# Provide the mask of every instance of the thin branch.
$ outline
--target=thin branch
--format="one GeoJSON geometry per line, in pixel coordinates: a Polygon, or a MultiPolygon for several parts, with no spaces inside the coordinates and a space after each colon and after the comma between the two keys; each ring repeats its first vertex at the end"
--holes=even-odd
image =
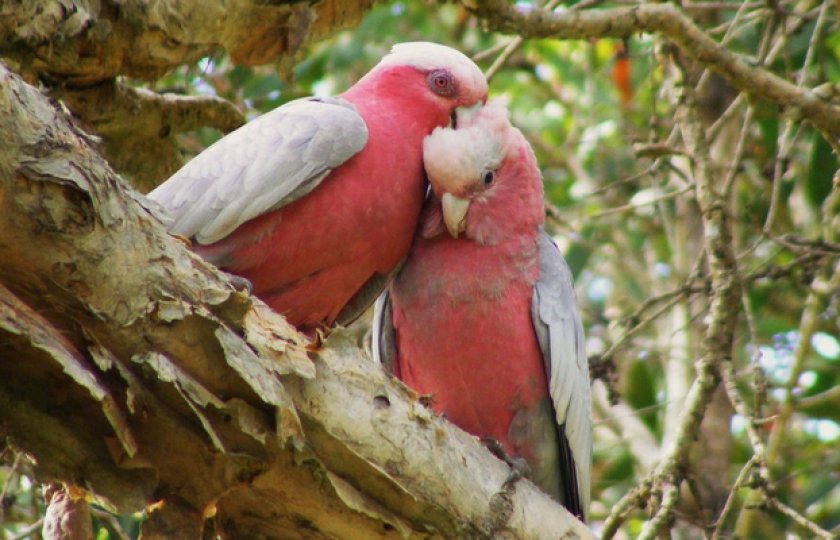
{"type": "Polygon", "coordinates": [[[674,481],[666,484],[663,494],[662,503],[652,519],[645,523],[638,537],[639,540],[652,540],[658,537],[660,531],[671,523],[674,508],[679,499],[679,493],[678,482],[674,481]]]}
{"type": "Polygon", "coordinates": [[[830,389],[811,396],[800,398],[795,402],[798,409],[808,408],[824,404],[836,400],[840,397],[840,386],[836,386],[830,389]]]}
{"type": "Polygon", "coordinates": [[[604,522],[604,526],[601,537],[604,540],[610,540],[617,532],[623,523],[632,512],[643,505],[650,495],[650,483],[645,481],[632,489],[623,496],[612,508],[609,514],[604,522]]]}
{"type": "Polygon", "coordinates": [[[679,499],[679,488],[682,481],[689,451],[698,434],[705,410],[720,380],[719,368],[722,362],[731,359],[737,311],[732,308],[740,297],[741,286],[732,241],[729,221],[721,195],[715,191],[708,141],[697,111],[693,90],[685,83],[684,74],[676,59],[670,61],[672,90],[677,105],[676,120],[686,147],[694,158],[693,169],[697,198],[701,211],[705,248],[711,273],[711,302],[709,310],[709,321],[702,343],[702,356],[696,366],[697,376],[689,389],[674,437],[663,453],[663,459],[650,478],[651,482],[662,490],[662,503],[652,519],[643,528],[640,538],[654,538],[662,528],[671,522],[674,507],[679,499]]]}
{"type": "Polygon", "coordinates": [[[735,181],[736,176],[741,167],[745,152],[746,146],[746,141],[751,128],[755,110],[753,107],[749,106],[744,116],[741,131],[732,160],[723,184],[724,185],[722,197],[724,200],[728,200],[732,191],[735,181]]]}
{"type": "Polygon", "coordinates": [[[569,10],[558,12],[536,9],[525,12],[504,0],[490,0],[479,2],[464,0],[465,6],[484,19],[494,28],[528,37],[550,37],[570,39],[582,39],[612,37],[623,38],[639,32],[657,33],[672,41],[687,55],[718,73],[731,85],[753,96],[795,110],[822,130],[835,135],[840,133],[840,108],[824,101],[808,89],[802,88],[760,67],[754,67],[746,60],[721,46],[702,31],[683,11],[671,4],[643,4],[631,7],[580,11],[569,10]]]}
{"type": "Polygon", "coordinates": [[[117,518],[109,512],[97,508],[91,507],[90,510],[94,517],[106,523],[108,527],[114,534],[118,540],[132,540],[123,529],[117,518]]]}
{"type": "MultiPolygon", "coordinates": [[[[840,262],[835,260],[832,264],[826,264],[813,279],[800,319],[798,330],[798,339],[793,352],[793,357],[788,378],[784,386],[784,393],[778,413],[768,440],[766,452],[766,467],[771,467],[779,459],[786,437],[788,424],[798,404],[794,394],[801,374],[805,368],[806,359],[810,350],[810,343],[823,311],[823,303],[825,298],[840,289],[840,262]]],[[[834,242],[836,233],[833,224],[836,207],[840,204],[840,170],[834,176],[832,190],[823,204],[823,233],[825,242],[834,242]]],[[[747,511],[740,514],[736,528],[738,536],[747,537],[752,527],[756,512],[747,511]]],[[[754,503],[759,498],[755,493],[747,502],[754,503]]]]}
{"type": "Polygon", "coordinates": [[[639,203],[632,203],[610,208],[589,214],[588,219],[597,219],[619,213],[637,210],[641,207],[676,198],[692,190],[692,186],[687,186],[681,189],[662,194],[639,203]]]}
{"type": "Polygon", "coordinates": [[[715,525],[715,528],[711,536],[711,540],[718,540],[725,524],[727,518],[733,507],[737,492],[745,483],[756,462],[756,457],[752,456],[744,465],[741,469],[728,495],[727,499],[715,525]]]}
{"type": "Polygon", "coordinates": [[[649,316],[639,321],[631,327],[608,348],[601,356],[603,358],[610,358],[615,352],[619,348],[623,345],[625,341],[634,335],[640,330],[666,312],[681,300],[684,293],[681,291],[672,297],[661,307],[649,316]]]}
{"type": "Polygon", "coordinates": [[[42,516],[41,518],[21,530],[16,534],[8,537],[8,540],[21,540],[40,534],[44,522],[44,518],[42,516]]]}
{"type": "Polygon", "coordinates": [[[808,519],[794,509],[788,506],[774,497],[767,497],[766,502],[772,507],[789,518],[802,527],[805,528],[818,537],[828,540],[836,540],[837,536],[822,528],[812,521],[808,519]]]}
{"type": "Polygon", "coordinates": [[[722,365],[722,376],[727,395],[730,401],[738,414],[744,418],[748,437],[753,450],[753,458],[759,468],[759,472],[764,479],[768,478],[764,469],[766,457],[766,446],[756,427],[754,411],[751,411],[748,405],[741,396],[736,384],[734,367],[731,361],[725,361],[722,365]]]}

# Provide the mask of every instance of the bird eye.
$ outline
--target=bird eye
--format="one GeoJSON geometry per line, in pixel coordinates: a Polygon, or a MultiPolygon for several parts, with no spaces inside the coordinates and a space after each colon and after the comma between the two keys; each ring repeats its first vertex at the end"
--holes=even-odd
{"type": "Polygon", "coordinates": [[[494,181],[495,177],[495,172],[493,171],[488,171],[490,170],[483,172],[482,178],[483,182],[485,185],[489,185],[494,181]]]}
{"type": "Polygon", "coordinates": [[[430,72],[427,76],[427,86],[435,93],[444,97],[453,97],[456,93],[454,81],[452,75],[446,70],[437,70],[430,72]]]}

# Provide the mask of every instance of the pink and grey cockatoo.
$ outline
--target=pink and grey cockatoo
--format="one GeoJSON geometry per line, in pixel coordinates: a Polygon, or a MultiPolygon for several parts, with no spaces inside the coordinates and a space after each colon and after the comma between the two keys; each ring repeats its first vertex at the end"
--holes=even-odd
{"type": "Polygon", "coordinates": [[[169,231],[192,240],[194,251],[229,273],[248,279],[254,293],[299,328],[310,329],[350,322],[374,301],[411,245],[426,189],[422,163],[422,140],[435,128],[456,120],[457,111],[486,101],[487,83],[481,71],[465,54],[431,42],[400,43],[348,91],[335,98],[306,98],[292,101],[250,122],[214,143],[147,196],[162,205],[171,220],[169,231]]]}
{"type": "Polygon", "coordinates": [[[492,101],[472,115],[459,118],[458,129],[437,128],[424,142],[424,162],[433,193],[423,211],[419,232],[407,261],[376,305],[373,324],[373,357],[420,394],[430,394],[434,409],[465,430],[483,438],[497,441],[512,461],[525,459],[533,481],[581,519],[585,518],[590,496],[591,423],[588,363],[584,350],[584,333],[575,300],[570,270],[552,239],[543,231],[544,209],[541,175],[531,148],[519,130],[510,125],[505,106],[492,101]]]}

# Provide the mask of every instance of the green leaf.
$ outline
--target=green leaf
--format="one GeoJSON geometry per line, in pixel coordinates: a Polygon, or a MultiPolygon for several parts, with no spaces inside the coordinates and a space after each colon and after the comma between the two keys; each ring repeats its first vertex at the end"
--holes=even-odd
{"type": "Polygon", "coordinates": [[[819,132],[814,131],[811,136],[811,143],[807,173],[804,185],[804,192],[807,200],[815,209],[820,206],[831,190],[833,176],[838,167],[838,161],[829,144],[819,132]]]}

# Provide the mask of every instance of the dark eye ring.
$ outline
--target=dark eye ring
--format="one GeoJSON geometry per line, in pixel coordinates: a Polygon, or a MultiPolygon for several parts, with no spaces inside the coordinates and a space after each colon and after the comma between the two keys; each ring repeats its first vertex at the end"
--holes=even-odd
{"type": "Polygon", "coordinates": [[[436,70],[429,73],[426,77],[426,81],[428,86],[434,93],[444,97],[453,97],[457,94],[452,75],[447,70],[436,70]]]}
{"type": "Polygon", "coordinates": [[[494,181],[495,177],[495,172],[493,171],[488,170],[483,173],[482,179],[485,185],[489,185],[494,181]]]}

